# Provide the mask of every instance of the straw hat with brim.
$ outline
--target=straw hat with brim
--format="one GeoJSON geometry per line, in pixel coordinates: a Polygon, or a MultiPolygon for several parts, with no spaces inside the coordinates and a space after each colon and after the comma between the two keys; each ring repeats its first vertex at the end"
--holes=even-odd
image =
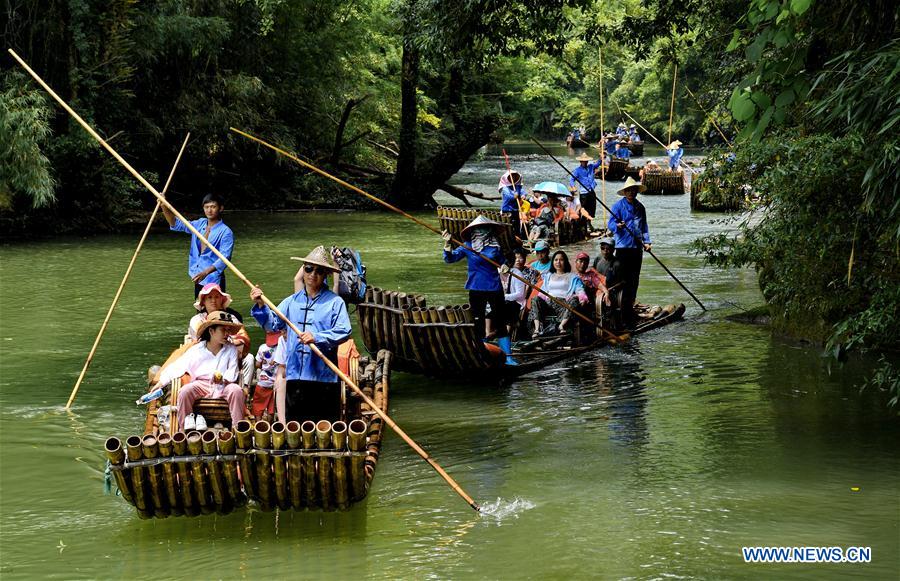
{"type": "Polygon", "coordinates": [[[585,153],[581,153],[576,159],[576,161],[582,162],[583,161],[589,162],[593,159],[590,157],[585,153]]]}
{"type": "Polygon", "coordinates": [[[638,192],[642,192],[646,190],[646,186],[635,180],[631,177],[628,177],[622,188],[620,188],[617,192],[618,195],[623,195],[627,190],[636,188],[638,192]]]}
{"type": "Polygon", "coordinates": [[[217,292],[224,297],[225,301],[222,308],[226,308],[231,304],[232,300],[231,295],[223,291],[217,283],[206,283],[198,294],[197,299],[194,304],[195,309],[201,310],[204,297],[212,292],[217,292]]]}
{"type": "Polygon", "coordinates": [[[467,225],[461,232],[461,236],[463,240],[469,240],[474,229],[481,227],[491,227],[498,228],[504,226],[503,224],[491,220],[482,215],[480,215],[467,225]]]}
{"type": "Polygon", "coordinates": [[[292,260],[297,260],[307,264],[317,265],[339,274],[342,270],[336,266],[331,255],[322,245],[315,247],[306,257],[291,257],[292,260]]]}
{"type": "Polygon", "coordinates": [[[244,326],[230,313],[223,311],[214,311],[208,314],[206,320],[202,322],[197,330],[197,335],[201,337],[207,328],[214,326],[224,326],[228,327],[229,332],[237,332],[244,326]]]}
{"type": "Polygon", "coordinates": [[[678,140],[676,140],[672,142],[667,146],[667,149],[677,149],[682,146],[682,142],[678,140]]]}

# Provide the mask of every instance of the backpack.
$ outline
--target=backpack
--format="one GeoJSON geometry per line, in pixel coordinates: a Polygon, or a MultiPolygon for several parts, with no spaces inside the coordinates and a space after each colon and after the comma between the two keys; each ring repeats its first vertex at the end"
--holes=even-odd
{"type": "Polygon", "coordinates": [[[331,252],[336,264],[340,268],[338,294],[349,304],[357,304],[363,301],[367,287],[366,278],[366,266],[362,263],[359,252],[351,248],[339,248],[332,245],[331,252]]]}

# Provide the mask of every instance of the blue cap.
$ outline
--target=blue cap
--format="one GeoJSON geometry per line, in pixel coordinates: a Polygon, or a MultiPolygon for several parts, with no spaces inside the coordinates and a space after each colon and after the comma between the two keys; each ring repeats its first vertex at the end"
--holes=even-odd
{"type": "Polygon", "coordinates": [[[539,240],[536,244],[534,248],[535,252],[546,251],[544,250],[549,250],[549,246],[547,242],[543,240],[539,240]]]}

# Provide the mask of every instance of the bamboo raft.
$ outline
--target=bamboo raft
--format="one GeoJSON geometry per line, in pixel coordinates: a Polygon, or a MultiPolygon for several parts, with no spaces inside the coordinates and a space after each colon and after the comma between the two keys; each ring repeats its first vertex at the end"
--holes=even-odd
{"type": "Polygon", "coordinates": [[[645,169],[642,184],[647,187],[643,194],[648,195],[681,195],[686,193],[685,176],[683,172],[660,169],[645,169]]]}
{"type": "MultiPolygon", "coordinates": [[[[605,175],[605,179],[609,181],[620,181],[625,179],[627,169],[629,166],[629,160],[614,158],[609,160],[605,175]]],[[[600,171],[599,168],[594,172],[596,177],[600,177],[600,171]]]]}
{"type": "MultiPolygon", "coordinates": [[[[390,291],[370,286],[362,303],[358,304],[358,316],[365,346],[371,352],[387,348],[395,354],[397,369],[432,376],[457,376],[487,381],[512,378],[543,368],[552,363],[608,344],[605,339],[591,338],[582,344],[576,329],[575,346],[554,347],[554,342],[559,342],[560,337],[551,337],[546,340],[521,342],[514,345],[514,356],[520,361],[518,366],[505,366],[505,355],[492,345],[486,345],[476,334],[470,305],[427,306],[426,297],[420,294],[390,291]]],[[[647,321],[632,331],[632,335],[648,331],[681,319],[686,308],[682,304],[656,308],[647,321]]]]}
{"type": "MultiPolygon", "coordinates": [[[[131,435],[123,443],[117,436],[106,439],[105,450],[111,471],[122,497],[134,507],[141,518],[163,518],[177,515],[194,516],[213,513],[226,514],[253,500],[263,510],[345,510],[366,497],[375,473],[382,443],[384,423],[360,398],[347,394],[346,421],[275,422],[242,420],[232,429],[168,433],[159,431],[154,406],[148,409],[147,428],[143,436],[131,435]]],[[[382,411],[387,412],[392,353],[378,349],[376,358],[361,357],[350,365],[351,377],[382,411]]]]}
{"type": "Polygon", "coordinates": [[[625,174],[626,178],[629,177],[637,181],[641,181],[641,168],[637,166],[632,166],[630,165],[625,168],[625,174]]]}
{"type": "MultiPolygon", "coordinates": [[[[509,224],[509,228],[503,228],[500,234],[501,249],[505,257],[512,257],[513,250],[521,244],[515,238],[509,216],[503,214],[497,210],[474,208],[463,208],[443,206],[438,206],[437,215],[440,222],[440,228],[449,231],[454,238],[459,239],[463,228],[480,215],[500,223],[509,224]]],[[[560,220],[556,225],[554,239],[548,242],[553,246],[558,246],[580,242],[588,237],[588,232],[586,218],[577,220],[560,220]]],[[[519,233],[520,237],[524,239],[524,234],[519,233]]]]}
{"type": "Polygon", "coordinates": [[[633,157],[638,157],[643,156],[644,150],[644,141],[635,141],[626,143],[626,147],[627,146],[631,152],[633,157]]]}

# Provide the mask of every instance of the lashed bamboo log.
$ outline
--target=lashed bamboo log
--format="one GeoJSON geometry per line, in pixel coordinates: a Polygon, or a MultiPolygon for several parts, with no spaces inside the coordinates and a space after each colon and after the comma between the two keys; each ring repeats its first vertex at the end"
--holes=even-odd
{"type": "MultiPolygon", "coordinates": [[[[350,475],[352,494],[352,499],[356,501],[360,500],[366,496],[366,481],[364,465],[365,461],[364,456],[353,456],[350,461],[350,475]]],[[[367,426],[363,420],[357,419],[350,422],[348,429],[348,443],[350,451],[361,452],[365,449],[367,426]]]]}
{"type": "MultiPolygon", "coordinates": [[[[334,485],[334,491],[335,501],[339,510],[345,510],[349,507],[350,489],[350,483],[348,479],[347,458],[343,457],[336,457],[333,459],[334,485]]],[[[336,421],[332,427],[332,436],[334,449],[339,452],[345,451],[347,446],[347,440],[348,436],[347,431],[348,427],[346,423],[342,421],[336,421]]]]}
{"type": "MultiPolygon", "coordinates": [[[[198,510],[195,504],[192,492],[192,475],[188,465],[184,462],[179,462],[175,464],[178,475],[179,489],[182,504],[185,514],[190,516],[194,516],[198,514],[198,510]]],[[[187,455],[187,445],[186,434],[183,432],[177,432],[172,436],[173,448],[175,456],[182,457],[187,455]]]]}
{"type": "MultiPolygon", "coordinates": [[[[200,510],[203,514],[211,514],[214,510],[210,496],[209,484],[204,462],[195,460],[190,462],[190,466],[195,495],[197,499],[200,510]]],[[[187,446],[191,455],[198,456],[202,454],[202,437],[200,433],[196,431],[192,431],[187,436],[187,446]]]]}
{"type": "MultiPolygon", "coordinates": [[[[108,459],[111,465],[117,467],[123,465],[125,460],[125,452],[120,439],[113,437],[109,437],[105,443],[105,451],[108,459]]],[[[113,470],[112,472],[118,488],[123,498],[133,506],[134,500],[132,493],[132,488],[129,483],[124,470],[113,470]]]]}
{"type": "MultiPolygon", "coordinates": [[[[315,459],[310,455],[303,457],[303,479],[306,502],[306,506],[313,509],[319,505],[319,497],[316,483],[317,475],[315,467],[315,459]]],[[[316,443],[315,437],[316,427],[314,422],[308,420],[301,423],[301,437],[302,447],[307,450],[311,450],[315,449],[316,443]]]]}
{"type": "MultiPolygon", "coordinates": [[[[228,499],[232,506],[241,506],[247,501],[242,491],[237,472],[237,462],[229,460],[223,462],[223,471],[228,499]]],[[[221,455],[231,455],[235,454],[236,443],[233,433],[229,431],[220,431],[218,434],[218,448],[221,455]]]]}
{"type": "MultiPolygon", "coordinates": [[[[255,454],[258,492],[260,508],[264,511],[269,511],[273,510],[273,499],[271,481],[271,459],[269,454],[255,454]]],[[[254,445],[257,450],[265,450],[270,449],[272,437],[270,424],[265,421],[258,421],[254,426],[253,432],[254,436],[254,445]]]]}
{"type": "MultiPolygon", "coordinates": [[[[317,458],[317,470],[319,486],[321,494],[321,504],[324,511],[333,510],[333,488],[331,480],[332,464],[329,457],[321,456],[317,458]]],[[[332,424],[327,420],[320,420],[316,425],[316,442],[319,450],[328,450],[332,449],[332,424]]]]}
{"type": "Polygon", "coordinates": [[[246,420],[241,420],[235,427],[235,437],[237,448],[239,453],[244,452],[240,457],[239,463],[240,469],[240,478],[246,495],[250,498],[257,498],[257,487],[255,483],[255,474],[253,457],[246,454],[246,452],[252,449],[252,440],[251,423],[246,420]]]}
{"type": "MultiPolygon", "coordinates": [[[[229,508],[226,504],[226,499],[225,486],[221,464],[217,461],[206,463],[208,479],[212,493],[213,502],[217,510],[221,513],[227,513],[229,508]]],[[[218,450],[216,434],[213,430],[208,430],[203,432],[201,439],[202,447],[204,454],[213,456],[217,455],[218,450]]]]}
{"type": "MultiPolygon", "coordinates": [[[[173,514],[178,515],[185,514],[181,505],[177,479],[176,470],[172,463],[166,463],[162,465],[163,479],[167,503],[173,514]]],[[[171,457],[173,452],[172,435],[168,433],[160,433],[157,439],[158,443],[159,455],[165,458],[171,457]]]]}
{"type": "MultiPolygon", "coordinates": [[[[302,463],[300,457],[293,455],[288,460],[288,480],[291,504],[294,508],[300,510],[303,506],[303,486],[302,463]]],[[[286,437],[288,448],[294,450],[302,448],[302,436],[299,422],[295,421],[291,421],[286,424],[286,437]]]]}
{"type": "MultiPolygon", "coordinates": [[[[144,478],[146,470],[142,467],[135,467],[131,469],[132,491],[135,506],[141,518],[151,518],[153,515],[152,503],[148,506],[144,478]]],[[[126,438],[126,454],[129,462],[134,462],[142,459],[141,437],[134,435],[126,438]]]]}
{"type": "MultiPolygon", "coordinates": [[[[286,470],[286,461],[284,457],[275,455],[272,460],[274,471],[275,496],[278,505],[282,510],[286,510],[290,508],[290,498],[288,490],[288,486],[286,470]]],[[[274,422],[271,429],[272,435],[272,446],[274,450],[280,450],[284,448],[286,444],[286,435],[284,422],[274,422]]]]}
{"type": "MultiPolygon", "coordinates": [[[[430,351],[428,344],[427,331],[422,327],[412,327],[410,330],[417,353],[417,363],[424,373],[433,366],[430,351]]],[[[424,307],[416,306],[411,311],[412,322],[417,325],[424,323],[424,307]]]]}

